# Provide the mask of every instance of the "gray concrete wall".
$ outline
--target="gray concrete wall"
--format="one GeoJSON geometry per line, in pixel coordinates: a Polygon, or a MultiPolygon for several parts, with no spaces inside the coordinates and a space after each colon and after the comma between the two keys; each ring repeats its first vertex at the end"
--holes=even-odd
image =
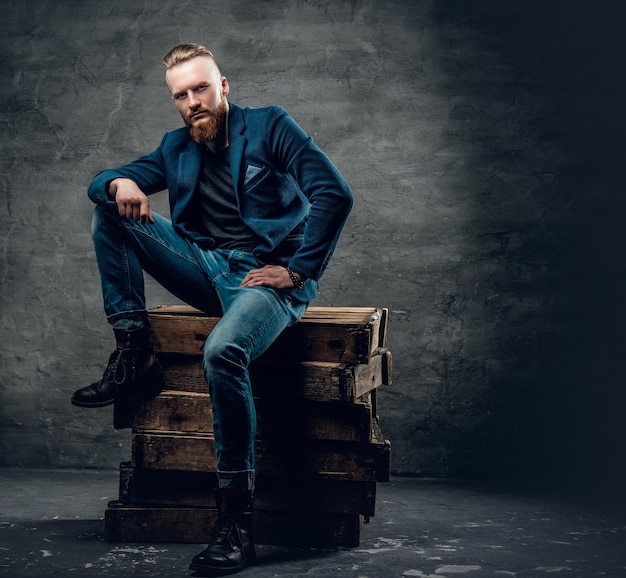
{"type": "MultiPolygon", "coordinates": [[[[164,86],[161,57],[179,41],[199,41],[212,48],[231,84],[230,100],[241,105],[279,104],[288,109],[334,160],[355,190],[356,206],[322,286],[317,304],[382,306],[390,308],[390,346],[394,354],[394,385],[379,392],[383,433],[393,441],[393,472],[422,475],[527,475],[619,479],[623,440],[623,226],[623,53],[619,31],[625,10],[615,3],[388,0],[182,1],[8,0],[0,8],[1,83],[0,188],[0,466],[113,467],[129,456],[129,433],[112,429],[112,410],[83,411],[68,404],[73,390],[99,377],[114,342],[102,315],[99,282],[89,231],[92,207],[84,192],[91,176],[103,168],[119,165],[155,148],[164,132],[181,123],[164,86]]],[[[150,304],[172,303],[173,299],[149,281],[150,304]]],[[[154,205],[166,212],[165,198],[154,205]]]]}

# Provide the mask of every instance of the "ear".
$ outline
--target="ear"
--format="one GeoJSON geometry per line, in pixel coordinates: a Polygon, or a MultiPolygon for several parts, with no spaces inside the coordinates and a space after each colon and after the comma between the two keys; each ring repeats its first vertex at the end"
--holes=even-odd
{"type": "Polygon", "coordinates": [[[227,78],[223,76],[221,77],[222,95],[224,96],[228,95],[229,91],[229,84],[227,78]]]}

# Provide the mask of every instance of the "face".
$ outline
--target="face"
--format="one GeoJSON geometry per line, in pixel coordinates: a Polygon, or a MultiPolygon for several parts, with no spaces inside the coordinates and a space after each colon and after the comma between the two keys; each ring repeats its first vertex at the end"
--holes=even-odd
{"type": "Polygon", "coordinates": [[[168,69],[166,73],[166,82],[176,106],[180,113],[193,138],[198,142],[213,141],[222,136],[225,129],[228,110],[228,105],[226,97],[229,91],[228,80],[220,75],[218,67],[212,59],[207,57],[197,57],[168,69]]]}

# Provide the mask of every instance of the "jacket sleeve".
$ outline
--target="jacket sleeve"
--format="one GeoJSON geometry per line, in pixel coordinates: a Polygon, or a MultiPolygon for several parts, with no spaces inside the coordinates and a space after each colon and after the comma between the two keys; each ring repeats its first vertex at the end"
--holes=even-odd
{"type": "Polygon", "coordinates": [[[292,257],[289,264],[290,268],[310,279],[319,280],[327,266],[353,205],[353,195],[348,184],[328,157],[283,109],[276,107],[277,114],[270,131],[270,139],[275,157],[280,159],[285,171],[293,177],[310,204],[310,210],[301,246],[292,257]]]}
{"type": "Polygon", "coordinates": [[[163,140],[161,145],[153,152],[117,169],[107,169],[97,174],[91,182],[88,188],[88,196],[95,204],[116,204],[107,195],[109,183],[116,178],[127,178],[133,180],[145,194],[150,195],[163,190],[167,187],[162,151],[163,145],[163,140]]]}

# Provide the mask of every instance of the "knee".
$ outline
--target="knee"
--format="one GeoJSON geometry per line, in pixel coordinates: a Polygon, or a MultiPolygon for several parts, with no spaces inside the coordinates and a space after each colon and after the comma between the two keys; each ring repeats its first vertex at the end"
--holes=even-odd
{"type": "Polygon", "coordinates": [[[248,364],[248,357],[244,348],[236,343],[217,339],[212,339],[209,337],[205,343],[203,353],[203,363],[205,374],[217,371],[223,371],[234,372],[238,369],[245,369],[248,364]]]}

